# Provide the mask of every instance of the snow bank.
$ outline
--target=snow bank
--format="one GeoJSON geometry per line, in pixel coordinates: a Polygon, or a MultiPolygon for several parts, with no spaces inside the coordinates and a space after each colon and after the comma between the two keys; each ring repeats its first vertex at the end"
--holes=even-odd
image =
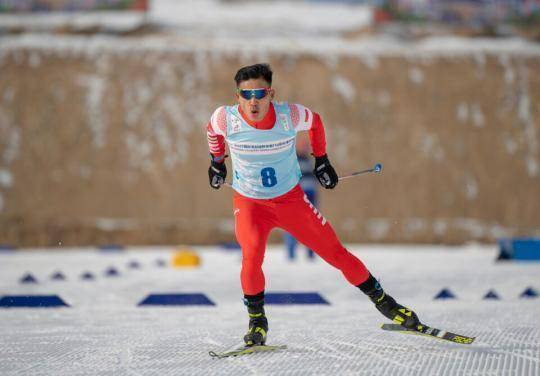
{"type": "Polygon", "coordinates": [[[317,36],[306,38],[289,37],[285,38],[268,36],[249,43],[245,39],[224,36],[202,37],[156,35],[137,38],[126,38],[108,35],[83,36],[30,34],[0,37],[0,53],[19,49],[47,50],[92,55],[104,51],[116,53],[141,52],[153,51],[158,52],[200,52],[229,54],[233,53],[248,54],[274,53],[291,54],[308,54],[331,57],[338,55],[355,56],[372,59],[381,56],[400,56],[414,58],[437,56],[454,56],[486,54],[511,55],[534,57],[540,56],[540,45],[519,38],[499,39],[473,39],[457,37],[431,37],[415,42],[405,42],[389,37],[370,37],[353,40],[347,40],[336,37],[317,36]]]}

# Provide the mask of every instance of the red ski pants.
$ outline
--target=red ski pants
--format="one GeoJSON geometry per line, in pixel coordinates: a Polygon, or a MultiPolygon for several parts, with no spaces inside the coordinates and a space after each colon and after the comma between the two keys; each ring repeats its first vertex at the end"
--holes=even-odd
{"type": "Polygon", "coordinates": [[[242,260],[241,281],[244,294],[249,295],[255,295],[263,291],[265,287],[265,281],[262,267],[268,235],[273,228],[278,227],[284,229],[306,246],[311,249],[327,262],[341,271],[349,282],[356,286],[368,279],[369,272],[361,261],[345,249],[338,239],[330,224],[314,206],[308,200],[301,188],[297,186],[287,193],[272,199],[254,199],[243,196],[235,192],[233,203],[234,209],[236,238],[242,249],[242,260]]]}

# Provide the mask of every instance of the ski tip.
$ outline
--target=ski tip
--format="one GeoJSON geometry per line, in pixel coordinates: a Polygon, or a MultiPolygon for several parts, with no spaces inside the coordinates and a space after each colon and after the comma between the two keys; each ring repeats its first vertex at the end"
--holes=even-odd
{"type": "Polygon", "coordinates": [[[458,340],[451,341],[457,344],[470,345],[475,341],[476,337],[465,337],[458,340]]]}

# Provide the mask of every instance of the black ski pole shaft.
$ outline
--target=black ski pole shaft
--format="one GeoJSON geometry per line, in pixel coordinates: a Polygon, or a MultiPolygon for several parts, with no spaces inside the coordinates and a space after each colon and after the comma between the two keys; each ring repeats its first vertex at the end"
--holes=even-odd
{"type": "Polygon", "coordinates": [[[350,174],[339,177],[339,180],[350,178],[368,173],[380,173],[382,170],[382,164],[378,163],[373,167],[373,168],[360,171],[354,172],[350,174]]]}

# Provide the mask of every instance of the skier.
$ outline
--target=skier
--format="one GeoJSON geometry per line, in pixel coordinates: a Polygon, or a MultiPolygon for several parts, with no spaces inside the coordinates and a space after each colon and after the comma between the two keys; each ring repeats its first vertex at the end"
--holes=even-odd
{"type": "Polygon", "coordinates": [[[243,337],[247,346],[265,345],[269,325],[264,311],[264,296],[265,282],[262,266],[267,238],[274,226],[284,229],[327,262],[341,271],[349,283],[359,288],[374,304],[383,315],[407,328],[415,328],[420,324],[417,315],[409,309],[399,304],[386,293],[360,260],[343,247],[330,224],[307,198],[298,183],[301,175],[295,150],[296,134],[301,131],[309,131],[309,137],[315,162],[313,173],[324,188],[333,189],[338,183],[338,177],[327,156],[324,126],[318,114],[299,104],[290,104],[273,101],[276,92],[272,87],[272,72],[268,64],[257,64],[241,68],[235,75],[237,106],[222,106],[215,110],[207,126],[207,134],[211,160],[208,172],[210,186],[218,190],[225,182],[227,171],[225,163],[225,141],[228,145],[232,160],[234,197],[233,204],[236,238],[242,249],[241,283],[249,317],[248,333],[243,337]]]}

